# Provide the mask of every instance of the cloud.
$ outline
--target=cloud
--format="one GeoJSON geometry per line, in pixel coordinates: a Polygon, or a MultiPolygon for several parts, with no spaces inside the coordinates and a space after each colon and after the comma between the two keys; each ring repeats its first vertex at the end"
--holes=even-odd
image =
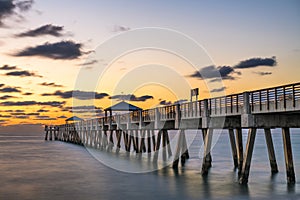
{"type": "Polygon", "coordinates": [[[212,93],[221,92],[225,91],[226,87],[222,87],[220,88],[212,89],[210,92],[212,93]]]}
{"type": "Polygon", "coordinates": [[[49,110],[41,109],[40,109],[36,111],[39,113],[45,112],[49,112],[49,110]]]}
{"type": "Polygon", "coordinates": [[[0,118],[11,118],[11,115],[1,115],[0,113],[0,118]]]}
{"type": "Polygon", "coordinates": [[[195,71],[194,74],[193,74],[188,77],[192,77],[202,79],[223,78],[222,79],[234,80],[235,78],[231,75],[234,73],[236,73],[232,67],[228,66],[221,66],[217,67],[213,65],[212,65],[200,69],[199,71],[195,71]]]}
{"type": "Polygon", "coordinates": [[[22,57],[25,56],[37,56],[55,59],[63,59],[68,60],[75,59],[86,53],[81,51],[82,44],[73,42],[74,41],[60,41],[62,42],[52,43],[46,43],[32,47],[28,47],[14,54],[14,56],[22,57]]]}
{"type": "Polygon", "coordinates": [[[0,88],[4,86],[6,84],[0,84],[0,88]]]}
{"type": "Polygon", "coordinates": [[[0,102],[0,105],[3,106],[28,106],[39,105],[46,106],[57,107],[61,107],[66,103],[65,101],[61,102],[57,101],[39,102],[35,101],[20,101],[16,102],[12,101],[7,101],[3,102],[0,102]]]}
{"type": "Polygon", "coordinates": [[[17,12],[18,10],[22,12],[30,10],[34,2],[33,0],[22,0],[24,1],[16,0],[0,0],[0,27],[3,26],[4,26],[3,20],[13,16],[17,16],[21,18],[22,16],[17,12]]]}
{"type": "Polygon", "coordinates": [[[14,70],[18,68],[16,66],[2,65],[4,66],[0,67],[0,70],[14,70]]]}
{"type": "Polygon", "coordinates": [[[14,93],[12,92],[20,93],[21,91],[20,92],[19,87],[12,87],[9,86],[5,87],[4,88],[2,87],[0,88],[0,92],[9,93],[14,93]]]}
{"type": "Polygon", "coordinates": [[[57,37],[63,36],[62,30],[63,32],[63,26],[58,26],[50,24],[46,24],[46,25],[41,26],[35,29],[20,33],[15,35],[17,37],[34,37],[46,35],[51,35],[57,37]]]}
{"type": "Polygon", "coordinates": [[[132,28],[128,27],[119,25],[115,25],[113,29],[113,32],[121,32],[130,30],[132,28]]]}
{"type": "MultiPolygon", "coordinates": [[[[240,71],[236,71],[235,69],[241,69],[252,68],[262,66],[268,66],[272,67],[277,65],[276,57],[274,56],[270,58],[252,58],[242,61],[241,61],[236,65],[232,67],[233,66],[219,66],[217,67],[213,65],[202,68],[198,71],[196,71],[192,74],[188,76],[190,77],[202,79],[211,79],[210,82],[214,82],[221,81],[220,78],[223,80],[234,80],[238,77],[232,75],[235,74],[239,76],[242,74],[240,71]]],[[[270,75],[268,74],[263,74],[266,75],[270,75]]]]}
{"type": "Polygon", "coordinates": [[[6,73],[5,75],[9,76],[13,76],[26,77],[32,76],[33,77],[38,77],[42,78],[42,76],[40,75],[35,74],[37,73],[27,71],[25,70],[21,71],[15,71],[6,73]]]}
{"type": "Polygon", "coordinates": [[[110,99],[126,100],[129,101],[141,101],[143,102],[149,99],[153,99],[154,97],[150,95],[145,95],[138,97],[132,94],[123,95],[123,94],[121,95],[115,95],[110,97],[110,99]]]}
{"type": "Polygon", "coordinates": [[[63,119],[67,118],[67,117],[63,115],[56,118],[60,119],[63,119]]]}
{"type": "Polygon", "coordinates": [[[37,116],[33,119],[36,120],[56,120],[56,118],[53,118],[49,116],[37,116]]]}
{"type": "Polygon", "coordinates": [[[86,62],[82,64],[81,65],[81,66],[85,66],[92,65],[99,62],[97,61],[99,60],[93,60],[86,62]]]}
{"type": "Polygon", "coordinates": [[[170,101],[162,100],[158,103],[161,105],[171,105],[173,103],[170,101]]]}
{"type": "Polygon", "coordinates": [[[1,100],[5,100],[13,98],[18,98],[10,95],[3,95],[5,96],[1,96],[0,99],[1,100]]]}
{"type": "Polygon", "coordinates": [[[273,73],[271,72],[252,72],[261,76],[271,75],[273,73]]]}
{"type": "Polygon", "coordinates": [[[53,82],[49,83],[45,82],[41,83],[38,85],[44,86],[57,87],[62,87],[64,86],[56,84],[53,82]]]}
{"type": "Polygon", "coordinates": [[[107,96],[110,96],[106,93],[101,93],[85,91],[74,90],[68,91],[62,91],[58,90],[53,93],[45,93],[41,95],[44,96],[58,96],[64,99],[74,98],[82,100],[97,99],[101,99],[107,96]]]}
{"type": "Polygon", "coordinates": [[[260,66],[267,66],[272,67],[277,65],[276,57],[274,56],[270,58],[252,58],[239,62],[236,66],[235,64],[234,68],[243,69],[248,68],[252,68],[260,66]]]}
{"type": "Polygon", "coordinates": [[[34,2],[33,0],[25,0],[23,1],[18,1],[16,2],[16,6],[22,11],[26,11],[30,10],[34,2]]]}
{"type": "Polygon", "coordinates": [[[23,94],[23,95],[28,96],[32,95],[34,93],[28,92],[24,93],[23,94]]]}

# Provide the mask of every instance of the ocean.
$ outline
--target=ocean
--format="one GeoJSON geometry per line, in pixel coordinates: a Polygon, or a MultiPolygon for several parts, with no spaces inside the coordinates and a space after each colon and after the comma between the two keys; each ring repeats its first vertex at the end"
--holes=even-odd
{"type": "MultiPolygon", "coordinates": [[[[44,141],[44,134],[0,134],[0,200],[15,199],[42,199],[48,200],[70,199],[74,200],[85,199],[100,199],[106,200],[121,199],[142,200],[153,199],[157,200],[162,199],[280,199],[300,199],[300,129],[291,129],[291,136],[295,171],[297,183],[293,186],[287,186],[281,131],[275,128],[272,132],[279,172],[275,175],[271,175],[264,135],[261,130],[257,133],[252,160],[248,186],[242,186],[238,184],[237,171],[234,170],[228,134],[225,130],[220,134],[212,150],[212,166],[207,177],[202,177],[200,172],[202,163],[199,145],[201,137],[192,131],[186,133],[190,146],[190,158],[183,167],[179,166],[179,170],[174,170],[170,166],[153,171],[146,167],[152,164],[146,157],[138,158],[133,153],[130,157],[124,153],[109,152],[87,149],[82,146],[56,141],[44,141]],[[195,135],[192,141],[187,135],[195,135]],[[128,173],[128,171],[134,172],[138,169],[140,173],[128,173]]],[[[244,144],[248,133],[243,132],[244,144]]]]}

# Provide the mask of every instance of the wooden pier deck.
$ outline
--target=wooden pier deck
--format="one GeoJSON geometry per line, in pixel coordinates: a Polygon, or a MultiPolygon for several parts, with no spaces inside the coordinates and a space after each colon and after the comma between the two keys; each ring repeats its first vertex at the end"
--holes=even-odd
{"type": "Polygon", "coordinates": [[[292,149],[290,135],[290,128],[300,128],[300,83],[295,83],[287,85],[213,98],[144,110],[134,111],[119,115],[112,115],[112,112],[104,117],[87,120],[69,124],[58,125],[56,129],[47,129],[46,132],[53,132],[55,139],[67,142],[71,142],[85,145],[89,147],[100,149],[111,149],[115,146],[117,149],[124,148],[127,152],[132,152],[131,148],[132,146],[135,153],[153,153],[153,162],[156,162],[158,158],[158,152],[162,151],[163,161],[168,156],[172,155],[168,130],[179,130],[179,135],[174,156],[173,167],[178,168],[179,159],[184,166],[185,160],[189,158],[188,149],[185,136],[185,130],[192,129],[202,129],[204,145],[204,152],[202,166],[202,174],[207,175],[212,163],[210,154],[212,142],[212,136],[215,129],[228,129],[232,152],[234,166],[238,169],[240,184],[247,184],[250,170],[252,156],[257,129],[264,129],[269,158],[270,162],[271,172],[275,174],[278,170],[271,132],[272,128],[282,128],[282,133],[286,168],[287,184],[295,184],[295,178],[292,149]],[[246,146],[243,148],[242,133],[242,129],[248,129],[248,136],[246,146]],[[122,140],[125,146],[121,148],[122,140]]]}

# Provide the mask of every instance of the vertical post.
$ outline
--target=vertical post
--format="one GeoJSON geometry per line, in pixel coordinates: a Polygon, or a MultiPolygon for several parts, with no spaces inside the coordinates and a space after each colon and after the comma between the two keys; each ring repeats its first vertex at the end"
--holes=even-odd
{"type": "Polygon", "coordinates": [[[155,152],[153,160],[153,162],[157,162],[158,158],[159,150],[160,149],[161,137],[162,131],[160,130],[159,129],[157,137],[157,141],[156,145],[155,152]]]}
{"type": "Polygon", "coordinates": [[[162,151],[163,149],[162,155],[163,161],[164,161],[168,160],[166,158],[167,151],[166,150],[167,146],[166,148],[166,138],[167,130],[162,130],[163,137],[162,138],[162,145],[163,143],[162,148],[163,148],[162,151]]]}
{"type": "Polygon", "coordinates": [[[154,153],[156,150],[156,141],[155,134],[155,130],[152,129],[151,132],[152,137],[151,135],[152,139],[153,149],[154,153]]]}
{"type": "Polygon", "coordinates": [[[136,130],[135,133],[135,139],[136,149],[136,153],[139,153],[139,130],[136,130]]]}
{"type": "Polygon", "coordinates": [[[243,144],[242,133],[242,129],[238,128],[236,130],[236,142],[237,148],[238,164],[238,176],[242,175],[241,174],[243,162],[243,144]]]}
{"type": "Polygon", "coordinates": [[[48,138],[48,133],[49,129],[47,125],[45,127],[45,140],[49,139],[48,138]]]}
{"type": "Polygon", "coordinates": [[[233,129],[229,129],[229,137],[231,145],[232,155],[234,163],[234,167],[237,168],[238,166],[238,161],[237,152],[235,140],[234,131],[233,129]]]}
{"type": "Polygon", "coordinates": [[[208,171],[211,165],[210,154],[209,154],[211,150],[211,146],[213,133],[213,129],[208,129],[208,130],[205,137],[204,148],[204,153],[202,166],[202,170],[201,174],[203,175],[207,175],[208,173],[208,171]]]}
{"type": "Polygon", "coordinates": [[[166,142],[168,153],[169,158],[171,155],[172,157],[172,152],[170,144],[169,135],[167,129],[166,131],[166,142]]]}
{"type": "Polygon", "coordinates": [[[140,130],[141,138],[140,147],[139,152],[141,153],[146,152],[145,142],[145,138],[146,130],[141,130],[143,129],[140,130]]]}
{"type": "Polygon", "coordinates": [[[121,137],[122,139],[121,134],[121,130],[116,130],[117,138],[117,148],[120,149],[121,147],[121,137]]]}
{"type": "Polygon", "coordinates": [[[271,174],[279,172],[278,171],[278,170],[275,154],[272,138],[271,132],[270,128],[266,128],[264,129],[265,133],[265,137],[267,145],[269,158],[271,170],[271,174]]]}
{"type": "Polygon", "coordinates": [[[295,175],[293,163],[293,159],[291,143],[290,136],[290,132],[289,128],[285,127],[283,128],[282,129],[282,133],[284,149],[285,161],[286,167],[287,183],[290,185],[295,184],[296,180],[295,179],[295,175]]]}
{"type": "Polygon", "coordinates": [[[177,143],[176,150],[172,166],[174,169],[178,168],[179,158],[182,147],[182,135],[184,131],[185,130],[179,130],[179,134],[177,143]]]}
{"type": "Polygon", "coordinates": [[[150,131],[152,130],[147,130],[147,141],[148,153],[151,153],[151,132],[150,131]]]}
{"type": "MultiPolygon", "coordinates": [[[[212,153],[208,152],[207,157],[207,163],[206,163],[210,169],[212,160],[211,154],[212,153]]],[[[206,129],[202,129],[202,133],[203,141],[204,145],[205,145],[207,133],[207,129],[205,128],[206,129]]]]}
{"type": "Polygon", "coordinates": [[[243,163],[241,175],[239,181],[240,184],[246,184],[248,183],[248,179],[250,171],[250,168],[252,156],[253,150],[256,134],[256,128],[250,128],[249,130],[247,143],[244,157],[246,158],[244,159],[243,163]]]}
{"type": "Polygon", "coordinates": [[[122,131],[123,135],[123,139],[125,146],[125,150],[128,151],[128,133],[127,135],[126,131],[122,131]]]}
{"type": "Polygon", "coordinates": [[[52,140],[52,134],[53,128],[54,127],[50,126],[50,135],[49,140],[52,140]]]}
{"type": "Polygon", "coordinates": [[[182,152],[183,150],[182,154],[183,152],[182,157],[183,155],[185,159],[189,159],[189,154],[186,140],[185,133],[186,132],[183,132],[182,137],[183,137],[182,146],[183,149],[182,152]]]}

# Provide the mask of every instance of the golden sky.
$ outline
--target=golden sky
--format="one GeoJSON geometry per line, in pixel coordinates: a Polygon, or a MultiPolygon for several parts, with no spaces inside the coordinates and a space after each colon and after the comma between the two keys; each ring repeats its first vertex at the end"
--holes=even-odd
{"type": "Polygon", "coordinates": [[[76,110],[81,117],[88,118],[103,115],[103,109],[120,101],[124,100],[145,109],[173,103],[179,100],[189,100],[191,88],[200,88],[200,99],[291,83],[299,81],[300,42],[299,37],[300,5],[299,1],[252,1],[246,2],[224,1],[153,1],[149,2],[135,1],[75,1],[61,0],[43,1],[7,0],[0,3],[0,126],[17,130],[20,125],[35,125],[63,123],[65,119],[73,115],[72,110],[76,110]]]}

